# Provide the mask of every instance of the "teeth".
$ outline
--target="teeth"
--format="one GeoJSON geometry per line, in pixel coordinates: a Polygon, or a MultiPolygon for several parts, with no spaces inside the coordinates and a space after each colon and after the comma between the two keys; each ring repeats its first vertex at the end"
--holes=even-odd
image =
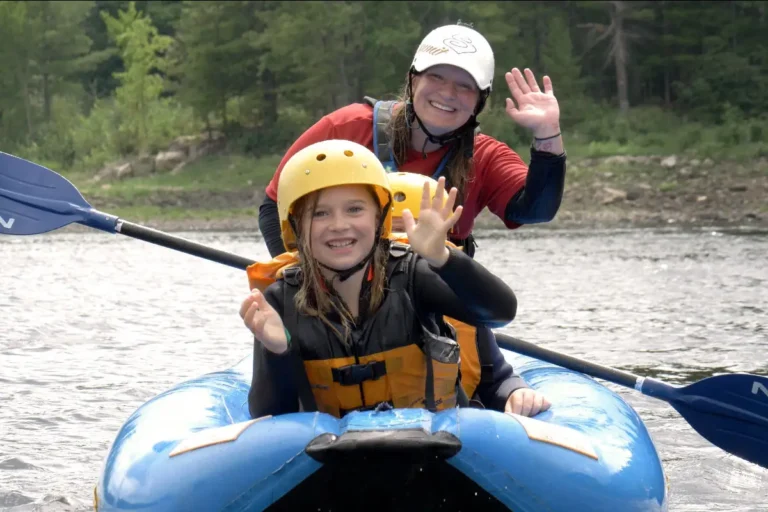
{"type": "Polygon", "coordinates": [[[429,103],[434,107],[444,111],[450,112],[454,112],[456,110],[455,109],[448,107],[432,101],[432,102],[429,103]]]}
{"type": "Polygon", "coordinates": [[[342,242],[329,242],[328,245],[333,248],[340,248],[350,246],[355,242],[351,240],[350,241],[342,242]]]}

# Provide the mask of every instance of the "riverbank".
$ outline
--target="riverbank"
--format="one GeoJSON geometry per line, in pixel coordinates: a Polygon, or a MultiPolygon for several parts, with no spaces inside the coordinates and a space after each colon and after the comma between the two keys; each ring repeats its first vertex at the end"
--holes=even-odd
{"type": "MultiPolygon", "coordinates": [[[[642,227],[667,225],[748,226],[768,227],[768,158],[735,162],[691,159],[673,156],[614,156],[601,158],[569,158],[564,199],[556,219],[545,226],[554,228],[623,227],[642,227]]],[[[132,220],[169,231],[224,230],[258,230],[258,208],[264,197],[264,190],[279,160],[277,156],[258,158],[222,153],[204,156],[176,171],[138,176],[95,178],[84,175],[69,176],[95,208],[132,220]]],[[[502,227],[501,222],[486,210],[476,221],[477,228],[502,227]]]]}

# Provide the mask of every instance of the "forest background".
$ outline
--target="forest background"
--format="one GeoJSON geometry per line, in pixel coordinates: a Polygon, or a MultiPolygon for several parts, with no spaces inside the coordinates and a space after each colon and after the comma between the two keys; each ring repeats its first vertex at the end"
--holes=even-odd
{"type": "Polygon", "coordinates": [[[513,67],[530,67],[539,79],[546,74],[552,78],[562,114],[561,122],[569,158],[565,200],[555,224],[768,223],[768,43],[765,1],[368,2],[0,1],[0,150],[35,161],[70,177],[94,205],[132,220],[146,220],[183,227],[253,227],[264,188],[285,150],[301,133],[328,112],[368,96],[392,99],[401,89],[417,43],[434,27],[459,21],[470,23],[490,40],[496,56],[496,85],[481,120],[481,130],[507,143],[527,161],[530,134],[514,125],[503,110],[507,89],[502,74],[513,67]]]}

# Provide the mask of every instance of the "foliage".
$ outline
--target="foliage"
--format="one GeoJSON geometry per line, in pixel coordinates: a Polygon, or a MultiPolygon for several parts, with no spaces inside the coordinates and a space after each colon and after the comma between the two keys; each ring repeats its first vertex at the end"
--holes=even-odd
{"type": "Polygon", "coordinates": [[[513,67],[531,67],[540,79],[546,73],[552,78],[561,107],[563,128],[569,152],[588,154],[686,153],[699,155],[751,157],[768,154],[768,94],[767,1],[545,2],[382,2],[122,1],[95,0],[74,2],[0,1],[0,139],[5,150],[62,168],[97,170],[106,162],[134,153],[159,151],[176,136],[212,129],[224,132],[232,150],[262,155],[282,153],[301,132],[326,113],[368,95],[383,98],[399,94],[418,41],[434,27],[462,20],[485,34],[494,48],[497,66],[493,93],[481,120],[482,130],[525,152],[531,137],[508,120],[502,107],[509,93],[502,75],[513,67]]]}

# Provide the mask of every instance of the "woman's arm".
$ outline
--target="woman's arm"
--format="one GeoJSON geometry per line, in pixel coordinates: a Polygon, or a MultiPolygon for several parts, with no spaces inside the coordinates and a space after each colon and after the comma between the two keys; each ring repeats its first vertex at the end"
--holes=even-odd
{"type": "Polygon", "coordinates": [[[478,136],[476,142],[476,170],[478,174],[475,184],[479,188],[477,209],[487,206],[489,210],[501,219],[509,229],[514,229],[523,224],[531,224],[551,221],[555,216],[560,206],[563,194],[566,170],[566,154],[556,155],[531,148],[530,165],[526,165],[522,158],[505,144],[490,137],[478,136]]]}
{"type": "Polygon", "coordinates": [[[449,249],[448,261],[438,269],[429,265],[426,260],[417,256],[413,279],[414,304],[420,314],[429,313],[450,317],[475,326],[500,327],[512,321],[516,313],[517,302],[514,293],[509,286],[481,265],[459,250],[449,249]]]}
{"type": "Polygon", "coordinates": [[[547,222],[553,220],[560,206],[563,194],[566,168],[566,154],[557,155],[531,149],[531,163],[526,175],[525,185],[507,203],[504,214],[504,220],[520,224],[529,224],[547,222]]]}
{"type": "Polygon", "coordinates": [[[521,377],[515,374],[512,366],[506,361],[497,344],[493,331],[486,328],[477,328],[477,341],[478,353],[482,367],[490,367],[491,377],[485,382],[481,381],[478,386],[476,392],[482,402],[486,407],[497,411],[504,412],[507,401],[512,393],[518,389],[529,387],[521,377]]]}

